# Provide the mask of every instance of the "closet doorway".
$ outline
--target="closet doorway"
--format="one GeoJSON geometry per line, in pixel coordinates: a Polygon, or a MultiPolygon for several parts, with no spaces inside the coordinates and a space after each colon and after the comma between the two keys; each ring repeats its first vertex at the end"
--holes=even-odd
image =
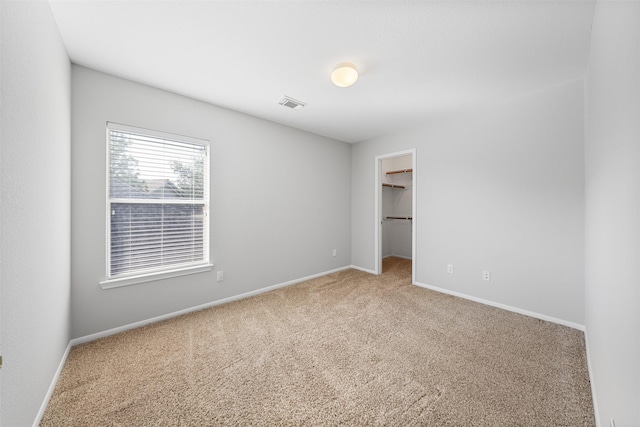
{"type": "Polygon", "coordinates": [[[416,148],[377,156],[375,160],[376,172],[375,210],[376,214],[375,245],[375,274],[382,274],[382,258],[389,256],[395,256],[412,260],[412,282],[415,283],[416,226],[416,200],[417,196],[416,187],[416,148]]]}

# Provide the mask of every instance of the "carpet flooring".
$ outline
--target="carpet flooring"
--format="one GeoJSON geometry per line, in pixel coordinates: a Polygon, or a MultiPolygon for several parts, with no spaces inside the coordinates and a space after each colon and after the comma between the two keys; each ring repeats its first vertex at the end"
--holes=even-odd
{"type": "Polygon", "coordinates": [[[384,425],[395,426],[595,426],[583,333],[566,327],[413,286],[411,282],[411,261],[395,258],[384,259],[384,274],[376,276],[355,270],[347,270],[235,302],[207,309],[74,347],[72,348],[40,426],[250,426],[384,425]]]}

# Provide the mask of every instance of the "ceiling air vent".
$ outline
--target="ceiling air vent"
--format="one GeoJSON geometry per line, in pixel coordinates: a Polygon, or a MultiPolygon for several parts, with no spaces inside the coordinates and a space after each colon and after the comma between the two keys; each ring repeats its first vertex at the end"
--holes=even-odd
{"type": "Polygon", "coordinates": [[[285,95],[280,99],[276,102],[281,105],[290,108],[294,110],[299,110],[306,106],[306,104],[300,101],[294,99],[285,95]]]}

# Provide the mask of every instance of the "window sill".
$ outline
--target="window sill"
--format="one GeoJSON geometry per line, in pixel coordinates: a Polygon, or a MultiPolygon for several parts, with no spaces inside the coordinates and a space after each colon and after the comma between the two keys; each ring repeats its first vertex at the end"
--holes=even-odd
{"type": "Polygon", "coordinates": [[[119,278],[105,280],[100,282],[101,289],[108,289],[126,286],[176,277],[194,274],[213,270],[214,264],[205,264],[197,266],[179,269],[134,276],[130,276],[119,278]]]}

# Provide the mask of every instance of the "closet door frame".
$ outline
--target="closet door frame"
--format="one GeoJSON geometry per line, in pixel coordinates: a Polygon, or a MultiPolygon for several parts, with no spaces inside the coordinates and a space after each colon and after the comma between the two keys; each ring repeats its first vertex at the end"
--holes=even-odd
{"type": "Polygon", "coordinates": [[[417,152],[416,148],[411,148],[406,150],[379,155],[375,157],[375,204],[374,211],[375,215],[374,248],[374,273],[378,275],[382,274],[382,235],[381,231],[383,219],[382,212],[382,160],[409,155],[412,156],[412,222],[411,226],[412,242],[412,283],[415,284],[416,254],[417,243],[416,239],[417,219],[417,152]]]}

